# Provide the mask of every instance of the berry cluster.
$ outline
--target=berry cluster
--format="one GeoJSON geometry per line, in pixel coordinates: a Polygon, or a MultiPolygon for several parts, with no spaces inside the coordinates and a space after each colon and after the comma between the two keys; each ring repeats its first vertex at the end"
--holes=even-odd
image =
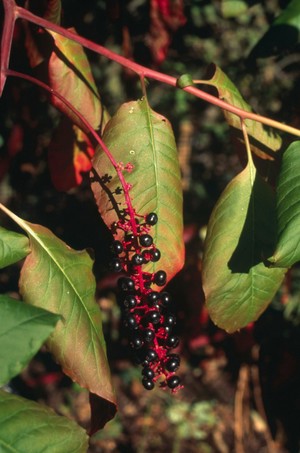
{"type": "Polygon", "coordinates": [[[114,257],[111,263],[111,269],[117,272],[125,271],[125,275],[119,278],[118,283],[125,324],[130,332],[130,344],[134,351],[137,362],[142,364],[142,384],[148,390],[153,389],[155,382],[159,380],[162,387],[169,387],[174,392],[181,388],[180,379],[175,373],[181,363],[178,355],[171,352],[172,348],[177,347],[180,339],[171,332],[177,320],[168,310],[172,300],[169,293],[165,291],[155,291],[152,285],[163,288],[168,280],[165,270],[159,270],[154,273],[145,272],[142,266],[150,262],[159,262],[161,255],[160,250],[156,247],[150,233],[153,226],[157,224],[158,220],[156,213],[152,212],[144,216],[138,216],[134,212],[134,222],[131,216],[125,214],[123,218],[112,226],[112,231],[117,235],[122,230],[123,240],[113,240],[112,247],[114,257]]]}

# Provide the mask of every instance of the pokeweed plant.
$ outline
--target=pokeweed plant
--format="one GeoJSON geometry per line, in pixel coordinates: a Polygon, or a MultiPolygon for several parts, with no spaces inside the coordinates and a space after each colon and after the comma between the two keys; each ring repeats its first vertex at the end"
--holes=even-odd
{"type": "MultiPolygon", "coordinates": [[[[228,184],[214,208],[208,225],[202,266],[203,286],[209,315],[217,325],[231,333],[256,320],[269,304],[280,285],[288,268],[299,260],[298,227],[300,216],[298,190],[300,167],[299,156],[299,141],[291,142],[283,153],[282,138],[276,130],[300,137],[299,130],[271,119],[255,114],[226,75],[216,66],[211,66],[211,76],[206,80],[194,80],[188,73],[175,78],[142,66],[80,36],[72,29],[60,27],[61,4],[59,0],[49,0],[43,17],[36,16],[27,9],[16,5],[13,0],[3,0],[5,14],[1,42],[0,92],[2,93],[7,77],[20,77],[48,91],[50,101],[64,114],[49,149],[49,165],[54,185],[62,191],[80,184],[82,171],[90,171],[91,188],[100,214],[112,234],[112,250],[111,269],[120,273],[118,283],[120,300],[132,347],[142,368],[142,383],[150,391],[156,382],[175,393],[183,386],[177,373],[181,358],[171,350],[178,346],[179,338],[171,333],[176,320],[172,311],[171,296],[164,287],[184,265],[184,255],[181,181],[175,141],[171,125],[166,118],[152,110],[147,98],[146,79],[153,79],[182,90],[222,109],[237,145],[244,147],[247,163],[244,169],[228,184]],[[118,63],[137,74],[141,83],[141,99],[123,104],[111,118],[101,100],[84,51],[84,47],[118,63]],[[47,82],[8,68],[15,24],[17,19],[23,19],[26,36],[26,50],[32,68],[44,62],[47,69],[47,82]],[[260,162],[268,160],[271,168],[283,157],[279,178],[275,191],[270,179],[263,173],[260,162]],[[196,86],[209,85],[216,88],[218,96],[211,95],[196,86]]],[[[1,321],[1,361],[0,384],[4,384],[21,371],[45,340],[49,350],[68,376],[90,392],[91,412],[91,434],[116,414],[116,402],[111,380],[102,328],[101,315],[94,298],[96,284],[92,271],[93,261],[87,251],[74,251],[45,227],[25,221],[1,204],[0,208],[25,232],[27,236],[1,228],[0,249],[0,262],[2,268],[25,258],[19,280],[20,293],[23,303],[3,294],[0,299],[1,321]]],[[[61,433],[63,440],[56,435],[57,451],[86,452],[88,438],[82,430],[45,409],[0,390],[0,442],[4,445],[22,445],[24,434],[31,440],[30,451],[38,451],[42,443],[53,442],[53,425],[61,433]],[[25,411],[28,416],[21,427],[17,422],[25,411]],[[51,430],[45,426],[51,421],[51,430]]]]}

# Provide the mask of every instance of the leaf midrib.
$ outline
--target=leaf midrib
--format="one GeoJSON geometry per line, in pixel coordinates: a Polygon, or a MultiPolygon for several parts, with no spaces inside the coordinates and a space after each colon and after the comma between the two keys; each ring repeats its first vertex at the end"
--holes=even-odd
{"type": "Polygon", "coordinates": [[[67,281],[69,285],[77,297],[84,309],[93,328],[96,333],[96,336],[99,340],[101,345],[101,340],[98,336],[98,332],[95,325],[93,320],[90,315],[86,305],[77,290],[73,283],[70,279],[67,274],[64,273],[62,268],[59,263],[46,247],[43,242],[39,237],[30,227],[28,223],[17,216],[0,203],[0,208],[5,212],[22,228],[32,237],[35,239],[35,240],[52,260],[60,271],[67,281]]]}

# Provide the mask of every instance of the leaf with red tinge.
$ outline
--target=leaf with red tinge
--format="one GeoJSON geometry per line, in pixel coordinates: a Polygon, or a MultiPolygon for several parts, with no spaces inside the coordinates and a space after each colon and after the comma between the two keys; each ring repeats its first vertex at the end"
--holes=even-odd
{"type": "MultiPolygon", "coordinates": [[[[50,86],[56,91],[70,102],[85,118],[94,129],[102,132],[104,127],[110,117],[103,106],[96,86],[94,80],[89,63],[83,48],[81,45],[62,36],[52,31],[48,30],[49,34],[54,38],[55,45],[50,57],[48,66],[50,86]]],[[[85,132],[90,132],[77,116],[57,97],[53,96],[52,99],[53,104],[64,113],[85,132]]],[[[70,29],[74,32],[76,30],[70,29]]]]}
{"type": "MultiPolygon", "coordinates": [[[[133,207],[138,215],[145,215],[154,211],[158,216],[158,223],[150,229],[154,242],[161,252],[161,259],[156,263],[147,263],[144,268],[146,272],[155,272],[161,269],[165,269],[169,280],[182,268],[184,261],[183,225],[182,210],[182,185],[176,145],[172,129],[168,120],[151,109],[146,99],[123,104],[109,122],[104,131],[103,140],[117,162],[129,163],[133,167],[131,172],[124,171],[124,176],[127,184],[131,186],[129,193],[133,207]]],[[[110,161],[102,149],[97,149],[93,159],[92,182],[91,186],[95,196],[99,211],[104,221],[109,228],[122,217],[121,211],[127,207],[122,187],[118,176],[110,161]]],[[[122,239],[124,234],[120,232],[118,238],[122,239]]]]}
{"type": "Polygon", "coordinates": [[[18,217],[2,205],[0,205],[1,209],[15,221],[29,235],[31,252],[27,257],[22,268],[19,285],[21,294],[25,302],[45,309],[49,311],[60,315],[61,319],[47,342],[47,346],[57,362],[61,364],[64,372],[80,385],[105,400],[105,406],[111,406],[111,412],[107,411],[107,421],[115,410],[115,399],[106,352],[106,347],[103,335],[101,312],[95,300],[95,279],[92,272],[93,261],[86,251],[77,251],[70,248],[45,227],[27,222],[18,217]]]}
{"type": "MultiPolygon", "coordinates": [[[[274,160],[276,153],[281,148],[282,140],[280,136],[268,127],[256,121],[247,119],[245,122],[249,136],[251,148],[252,152],[262,159],[274,160]]],[[[211,64],[209,71],[213,73],[212,77],[203,83],[214,86],[218,90],[219,98],[230,104],[246,111],[251,112],[252,108],[247,104],[234,84],[218,66],[211,64]]],[[[227,122],[232,129],[234,138],[238,141],[244,143],[241,127],[240,118],[236,115],[228,111],[224,110],[224,114],[227,122]]]]}
{"type": "MultiPolygon", "coordinates": [[[[41,33],[41,29],[39,32],[34,32],[31,25],[27,21],[23,21],[23,26],[25,30],[25,46],[31,67],[35,67],[44,61],[45,57],[41,49],[43,49],[43,40],[45,40],[45,33],[41,33]]],[[[30,1],[26,1],[25,8],[51,22],[55,24],[60,25],[61,17],[61,0],[49,0],[44,4],[38,3],[39,11],[33,10],[32,6],[30,1]],[[40,11],[41,6],[44,8],[43,11],[40,11]]]]}
{"type": "Polygon", "coordinates": [[[82,180],[82,172],[87,172],[92,168],[91,159],[94,154],[94,149],[91,144],[89,139],[84,132],[75,125],[72,125],[71,121],[67,118],[63,117],[59,125],[55,131],[48,149],[48,162],[52,181],[56,189],[60,191],[67,191],[81,184],[82,180]]]}
{"type": "Polygon", "coordinates": [[[185,24],[186,20],[183,9],[183,0],[151,0],[150,5],[150,18],[151,20],[149,34],[149,46],[153,56],[154,62],[158,64],[162,63],[166,57],[171,41],[171,36],[177,29],[185,24]]]}

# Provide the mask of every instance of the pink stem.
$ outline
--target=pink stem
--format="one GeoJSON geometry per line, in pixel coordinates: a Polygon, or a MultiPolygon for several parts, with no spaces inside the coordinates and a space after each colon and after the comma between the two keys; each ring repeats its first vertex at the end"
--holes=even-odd
{"type": "MultiPolygon", "coordinates": [[[[7,69],[5,72],[6,76],[12,76],[21,78],[29,81],[39,86],[62,101],[82,122],[86,127],[95,140],[101,147],[107,156],[115,170],[121,183],[124,193],[126,203],[128,210],[133,233],[137,236],[137,229],[135,219],[135,212],[131,200],[129,193],[128,187],[126,181],[118,163],[115,159],[102,139],[96,132],[85,118],[67,99],[63,97],[60,93],[53,89],[43,82],[29,75],[17,72],[13,70],[7,69]]],[[[141,271],[139,271],[139,279],[141,290],[144,290],[144,285],[141,271]]]]}
{"type": "MultiPolygon", "coordinates": [[[[80,44],[85,47],[109,59],[114,61],[138,74],[141,78],[145,77],[151,78],[175,87],[177,86],[177,78],[156,71],[143,66],[123,57],[104,47],[76,34],[73,32],[48,21],[33,14],[24,8],[16,6],[13,0],[3,0],[4,2],[14,6],[16,18],[21,18],[57,33],[80,44]]],[[[250,119],[287,132],[300,137],[300,131],[297,129],[266,117],[241,109],[203,91],[193,86],[184,87],[184,91],[193,95],[234,114],[243,119],[250,119]]]]}

